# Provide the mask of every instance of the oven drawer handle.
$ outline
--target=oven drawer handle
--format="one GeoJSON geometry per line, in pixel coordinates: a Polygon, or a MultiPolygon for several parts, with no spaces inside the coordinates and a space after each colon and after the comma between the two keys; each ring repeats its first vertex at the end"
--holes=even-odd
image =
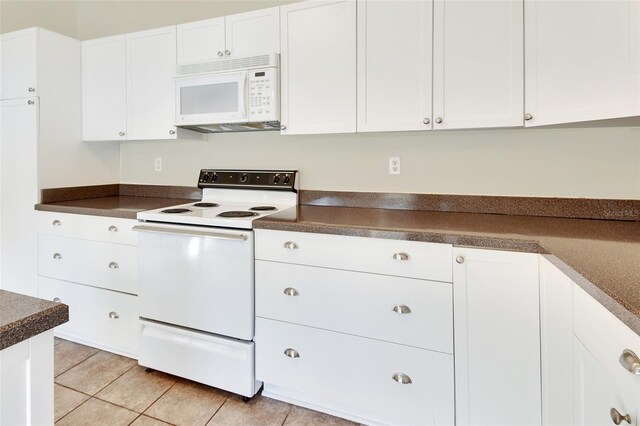
{"type": "Polygon", "coordinates": [[[165,234],[169,234],[180,235],[190,237],[201,237],[218,239],[227,240],[246,241],[248,237],[242,234],[237,235],[214,232],[200,231],[196,231],[188,229],[180,229],[156,227],[150,226],[137,225],[132,228],[134,231],[165,234]]]}

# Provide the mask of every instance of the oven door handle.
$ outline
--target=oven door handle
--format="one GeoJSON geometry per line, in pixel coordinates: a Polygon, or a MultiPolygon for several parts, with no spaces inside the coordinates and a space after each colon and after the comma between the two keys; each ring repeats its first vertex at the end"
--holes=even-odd
{"type": "Polygon", "coordinates": [[[249,238],[243,234],[229,234],[211,231],[203,230],[180,229],[160,227],[161,226],[135,225],[132,229],[138,232],[143,232],[178,235],[190,237],[199,237],[219,239],[226,240],[245,241],[249,238]]]}

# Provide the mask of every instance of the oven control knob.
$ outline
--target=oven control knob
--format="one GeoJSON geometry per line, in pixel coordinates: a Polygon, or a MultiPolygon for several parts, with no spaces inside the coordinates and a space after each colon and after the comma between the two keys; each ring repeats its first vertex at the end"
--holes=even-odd
{"type": "Polygon", "coordinates": [[[243,183],[247,182],[248,178],[248,174],[244,173],[241,177],[240,182],[243,183]]]}
{"type": "Polygon", "coordinates": [[[209,174],[205,173],[206,174],[203,174],[202,178],[202,182],[208,182],[209,180],[209,174]]]}
{"type": "Polygon", "coordinates": [[[278,184],[280,181],[280,177],[279,175],[275,175],[273,179],[273,183],[276,184],[278,184]]]}
{"type": "Polygon", "coordinates": [[[283,180],[284,184],[288,184],[290,181],[290,177],[289,175],[285,175],[284,180],[284,182],[283,180]]]}
{"type": "Polygon", "coordinates": [[[211,176],[211,182],[215,182],[217,179],[217,174],[213,173],[211,176]]]}

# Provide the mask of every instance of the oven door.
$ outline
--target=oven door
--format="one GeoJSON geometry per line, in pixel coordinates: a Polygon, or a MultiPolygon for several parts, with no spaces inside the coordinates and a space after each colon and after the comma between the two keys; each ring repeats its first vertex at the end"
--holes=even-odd
{"type": "Polygon", "coordinates": [[[223,74],[213,74],[190,77],[181,77],[175,79],[176,95],[176,126],[236,123],[243,123],[248,121],[247,99],[247,82],[248,75],[247,70],[223,74]]]}
{"type": "Polygon", "coordinates": [[[139,232],[139,298],[140,317],[193,329],[251,341],[254,335],[254,251],[253,232],[249,230],[244,231],[205,227],[174,225],[145,222],[132,228],[139,232]]]}

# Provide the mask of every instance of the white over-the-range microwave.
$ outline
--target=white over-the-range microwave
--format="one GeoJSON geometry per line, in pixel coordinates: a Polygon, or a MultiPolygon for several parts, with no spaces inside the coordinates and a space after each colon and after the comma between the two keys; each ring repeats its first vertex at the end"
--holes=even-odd
{"type": "Polygon", "coordinates": [[[175,86],[176,94],[176,126],[201,132],[210,133],[233,131],[280,130],[279,73],[279,55],[274,53],[264,55],[185,65],[179,65],[176,70],[175,86]]]}

